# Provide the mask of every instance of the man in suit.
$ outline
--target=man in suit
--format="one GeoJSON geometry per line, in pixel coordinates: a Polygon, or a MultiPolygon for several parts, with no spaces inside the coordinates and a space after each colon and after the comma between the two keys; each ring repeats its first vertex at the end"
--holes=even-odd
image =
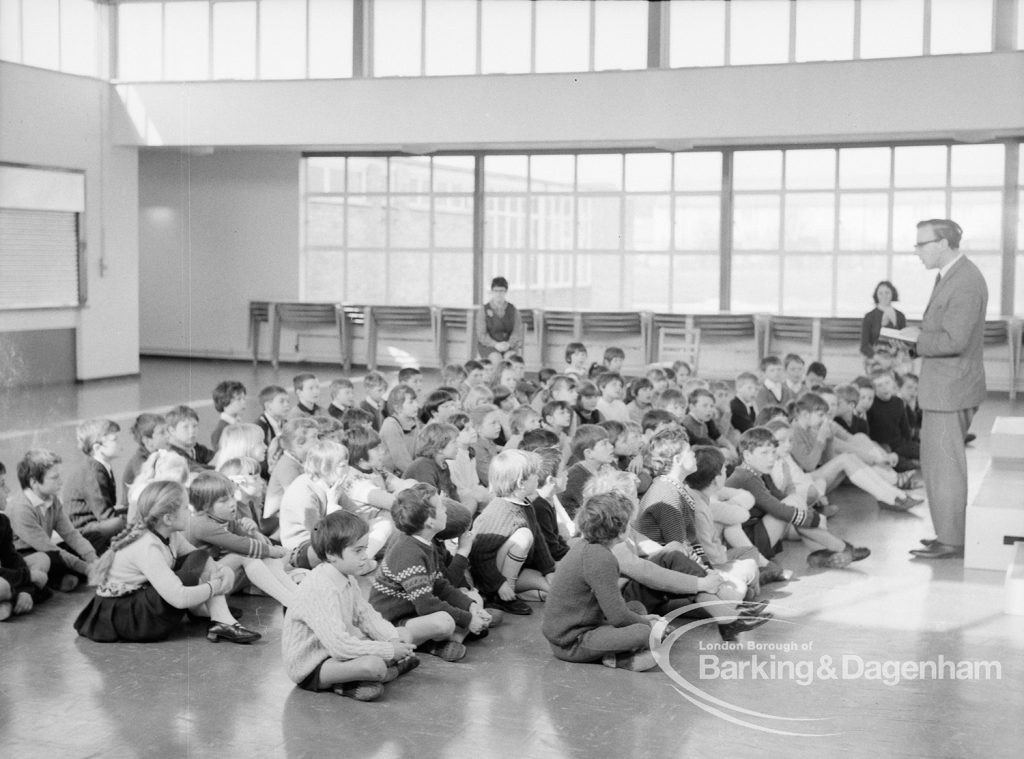
{"type": "Polygon", "coordinates": [[[936,282],[919,328],[905,328],[900,334],[910,342],[916,342],[916,353],[922,357],[918,401],[923,412],[921,435],[921,465],[936,538],[922,541],[925,547],[910,551],[916,557],[926,559],[959,558],[963,556],[967,491],[967,467],[964,441],[973,415],[987,395],[982,353],[984,326],[988,296],[986,283],[978,267],[958,250],[963,230],[954,222],[945,218],[918,222],[915,249],[926,269],[937,270],[936,282]]]}

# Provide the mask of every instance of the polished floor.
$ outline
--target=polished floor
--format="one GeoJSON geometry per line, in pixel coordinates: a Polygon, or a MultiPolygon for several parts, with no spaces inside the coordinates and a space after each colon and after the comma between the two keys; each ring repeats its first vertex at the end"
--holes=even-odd
{"type": "MultiPolygon", "coordinates": [[[[743,637],[742,649],[720,650],[717,633],[705,626],[686,632],[672,645],[665,668],[639,674],[553,660],[540,634],[542,606],[530,617],[513,619],[471,647],[465,662],[451,665],[429,657],[417,671],[388,687],[381,701],[369,704],[296,690],[279,662],[281,611],[266,597],[240,596],[245,623],[265,635],[254,647],[207,643],[199,626],[162,644],[98,644],[76,637],[70,623],[89,597],[87,589],[59,596],[27,616],[0,625],[0,757],[58,759],[84,757],[576,757],[583,759],[614,757],[1020,757],[1024,738],[1024,618],[1004,615],[1001,573],[964,570],[961,561],[909,561],[907,550],[932,533],[926,507],[901,514],[882,511],[856,491],[842,487],[834,500],[844,507],[831,526],[852,542],[872,547],[872,557],[844,571],[808,570],[803,546],[790,542],[781,558],[797,579],[768,593],[779,619],[743,637]],[[914,663],[942,667],[943,660],[960,666],[940,680],[914,663]]],[[[26,447],[41,444],[72,455],[76,419],[113,415],[126,430],[138,411],[187,401],[199,406],[205,436],[215,423],[208,390],[221,378],[238,378],[248,386],[251,399],[263,385],[291,378],[296,367],[253,369],[249,364],[146,359],[141,377],[64,387],[5,391],[0,398],[0,457],[10,474],[26,447]]],[[[988,431],[995,416],[1022,413],[1002,395],[992,395],[973,423],[979,439],[968,451],[974,486],[987,463],[988,431]]],[[[332,367],[316,367],[325,380],[336,376],[332,367]]]]}

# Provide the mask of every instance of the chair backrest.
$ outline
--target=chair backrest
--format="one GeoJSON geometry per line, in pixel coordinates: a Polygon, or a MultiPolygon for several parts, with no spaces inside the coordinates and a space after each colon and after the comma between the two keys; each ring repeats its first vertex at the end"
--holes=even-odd
{"type": "Polygon", "coordinates": [[[682,360],[688,363],[695,374],[699,371],[698,368],[700,351],[701,329],[697,328],[681,328],[669,326],[665,326],[658,329],[657,338],[656,362],[660,364],[668,364],[678,360],[682,360]]]}
{"type": "Polygon", "coordinates": [[[261,322],[268,322],[270,315],[270,303],[267,301],[250,301],[249,306],[249,312],[250,322],[256,321],[261,322]]]}
{"type": "Polygon", "coordinates": [[[276,303],[277,317],[280,322],[291,326],[300,325],[311,325],[334,324],[336,320],[335,313],[336,304],[332,303],[276,303]]]}
{"type": "Polygon", "coordinates": [[[713,337],[730,338],[753,337],[756,331],[755,318],[753,314],[705,314],[693,316],[693,325],[701,330],[704,338],[713,337]]]}

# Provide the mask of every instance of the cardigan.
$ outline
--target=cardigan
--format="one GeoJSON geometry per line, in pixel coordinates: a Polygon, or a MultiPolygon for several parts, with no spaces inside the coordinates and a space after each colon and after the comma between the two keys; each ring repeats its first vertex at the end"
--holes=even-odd
{"type": "Polygon", "coordinates": [[[302,682],[326,659],[345,661],[368,655],[390,661],[395,658],[394,641],[399,639],[398,631],[365,600],[354,577],[343,575],[330,564],[324,563],[314,568],[297,588],[294,601],[285,614],[282,630],[282,656],[287,674],[296,683],[302,682]]]}

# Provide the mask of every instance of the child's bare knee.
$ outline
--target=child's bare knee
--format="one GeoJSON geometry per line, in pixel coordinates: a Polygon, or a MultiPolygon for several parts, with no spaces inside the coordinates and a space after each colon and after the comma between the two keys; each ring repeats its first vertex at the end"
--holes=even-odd
{"type": "Polygon", "coordinates": [[[438,612],[435,622],[438,635],[447,636],[453,635],[457,627],[456,623],[453,617],[448,612],[438,612]]]}
{"type": "Polygon", "coordinates": [[[4,601],[9,600],[12,596],[12,590],[10,584],[4,579],[0,578],[0,601],[4,601]]]}

